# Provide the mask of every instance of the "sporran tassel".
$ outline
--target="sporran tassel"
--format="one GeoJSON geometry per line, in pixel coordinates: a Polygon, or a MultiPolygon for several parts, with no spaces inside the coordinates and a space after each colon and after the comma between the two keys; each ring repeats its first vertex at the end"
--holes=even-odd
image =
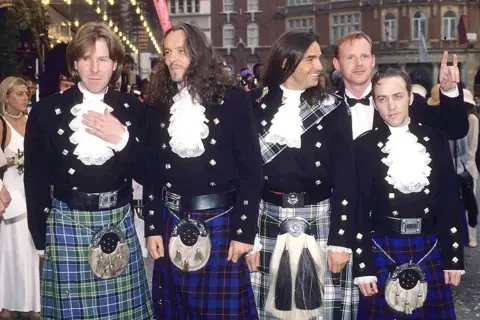
{"type": "Polygon", "coordinates": [[[276,309],[284,311],[290,311],[292,308],[292,277],[290,263],[290,256],[287,248],[286,247],[281,257],[279,267],[279,271],[276,282],[275,287],[275,305],[276,309]]]}
{"type": "Polygon", "coordinates": [[[295,282],[295,295],[294,295],[296,307],[303,310],[313,310],[321,307],[322,302],[321,284],[318,275],[317,266],[308,248],[304,247],[301,254],[298,267],[298,270],[295,282]]]}
{"type": "Polygon", "coordinates": [[[200,262],[203,261],[204,258],[199,247],[198,249],[197,247],[196,252],[194,259],[200,262]]]}
{"type": "Polygon", "coordinates": [[[180,250],[177,250],[176,253],[174,260],[175,263],[180,264],[181,264],[182,260],[181,253],[180,255],[180,250]]]}

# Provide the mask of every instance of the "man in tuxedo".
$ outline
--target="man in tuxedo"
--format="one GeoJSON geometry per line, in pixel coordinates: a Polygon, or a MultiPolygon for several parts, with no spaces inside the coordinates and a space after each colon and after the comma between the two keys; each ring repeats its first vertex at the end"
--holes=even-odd
{"type": "MultiPolygon", "coordinates": [[[[382,120],[374,108],[371,93],[372,88],[371,79],[372,71],[375,65],[375,56],[372,51],[372,42],[370,37],[363,32],[354,32],[346,35],[338,41],[335,50],[334,67],[342,73],[345,86],[345,90],[341,92],[350,108],[352,128],[352,135],[354,139],[365,132],[377,127],[382,120]]],[[[440,105],[438,109],[429,108],[419,94],[414,96],[412,120],[444,131],[450,140],[458,139],[464,137],[468,131],[468,123],[467,114],[463,102],[463,94],[456,84],[460,82],[459,70],[457,64],[457,55],[453,56],[453,65],[448,67],[448,52],[444,52],[439,73],[439,82],[441,86],[440,105]]]]}

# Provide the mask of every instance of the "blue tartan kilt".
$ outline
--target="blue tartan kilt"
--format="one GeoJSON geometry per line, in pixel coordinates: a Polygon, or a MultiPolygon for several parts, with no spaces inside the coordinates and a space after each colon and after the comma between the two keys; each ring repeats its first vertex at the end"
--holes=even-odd
{"type": "MultiPolygon", "coordinates": [[[[441,264],[439,243],[435,248],[419,265],[425,273],[428,285],[428,291],[426,300],[423,307],[415,310],[408,316],[402,313],[398,313],[389,307],[385,300],[384,291],[389,273],[388,266],[392,264],[390,260],[372,243],[374,250],[374,262],[377,267],[376,276],[378,280],[377,284],[379,292],[372,296],[366,297],[361,294],[357,319],[362,320],[392,320],[394,319],[399,320],[403,319],[414,320],[426,319],[437,320],[452,320],[456,319],[455,311],[451,289],[449,285],[445,285],[444,272],[441,264]]],[[[417,262],[431,249],[436,240],[436,235],[425,235],[396,238],[373,235],[373,239],[398,263],[402,264],[412,261],[417,262]]]]}
{"type": "Polygon", "coordinates": [[[53,199],[53,206],[47,221],[46,245],[41,284],[41,318],[55,320],[111,320],[148,320],[153,319],[153,309],[141,249],[135,229],[133,215],[129,205],[117,209],[93,212],[77,210],[70,210],[64,202],[53,199]],[[93,234],[109,224],[118,224],[121,231],[125,233],[125,241],[130,249],[129,264],[122,274],[114,278],[108,279],[102,279],[95,276],[88,262],[89,247],[93,234]]]}
{"type": "MultiPolygon", "coordinates": [[[[168,252],[168,242],[174,226],[178,221],[167,209],[162,209],[163,219],[166,223],[164,239],[165,257],[155,261],[152,287],[155,313],[158,320],[169,319],[187,319],[191,320],[202,319],[208,320],[221,319],[238,319],[253,320],[258,319],[249,273],[244,256],[235,264],[227,260],[230,239],[229,235],[232,218],[234,211],[214,219],[207,223],[209,229],[212,246],[211,256],[205,267],[197,271],[191,272],[185,272],[179,269],[171,263],[168,252]]],[[[211,211],[195,212],[190,214],[191,218],[205,220],[224,212],[227,209],[216,209],[211,211]]]]}

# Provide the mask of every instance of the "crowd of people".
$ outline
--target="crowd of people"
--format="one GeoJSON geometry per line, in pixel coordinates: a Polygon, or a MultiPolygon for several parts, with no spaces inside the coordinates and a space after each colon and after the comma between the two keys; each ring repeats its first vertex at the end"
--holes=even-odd
{"type": "Polygon", "coordinates": [[[421,77],[406,74],[401,68],[381,68],[376,72],[372,40],[363,32],[348,33],[337,42],[333,62],[334,73],[326,73],[319,35],[309,32],[287,32],[274,42],[267,61],[237,75],[216,54],[202,30],[186,22],[175,25],[164,35],[163,56],[152,61],[150,74],[142,81],[132,70],[135,61],[125,53],[120,38],[102,23],[91,22],[81,26],[68,45],[53,51],[52,60],[64,55],[66,68],[54,76],[55,86],[36,99],[36,80],[9,76],[0,83],[0,307],[0,318],[14,319],[15,313],[31,319],[394,319],[456,319],[451,287],[458,286],[465,271],[464,246],[477,247],[476,230],[478,211],[476,200],[478,138],[479,134],[478,103],[461,83],[456,55],[443,54],[437,84],[430,90],[421,77]],[[133,180],[143,186],[142,215],[145,230],[138,230],[132,195],[133,180]],[[145,248],[154,261],[153,278],[148,280],[142,252],[145,248]]]}

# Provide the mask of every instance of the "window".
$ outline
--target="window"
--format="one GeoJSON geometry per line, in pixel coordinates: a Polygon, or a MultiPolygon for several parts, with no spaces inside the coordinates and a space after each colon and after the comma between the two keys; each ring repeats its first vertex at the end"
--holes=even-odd
{"type": "Polygon", "coordinates": [[[176,12],[176,2],[175,4],[176,1],[174,0],[170,0],[169,3],[169,13],[171,14],[175,14],[176,12]]]}
{"type": "Polygon", "coordinates": [[[457,29],[457,22],[456,15],[455,13],[451,11],[447,11],[443,16],[443,36],[445,40],[454,40],[456,39],[457,29]]]}
{"type": "Polygon", "coordinates": [[[301,18],[297,19],[291,19],[287,20],[287,28],[290,32],[290,30],[303,31],[312,31],[312,33],[314,29],[313,24],[313,18],[301,18]]]}
{"type": "Polygon", "coordinates": [[[250,47],[257,47],[259,44],[259,28],[257,24],[255,23],[250,23],[247,28],[247,46],[250,47]]]}
{"type": "Polygon", "coordinates": [[[387,14],[384,19],[384,41],[391,42],[393,42],[397,40],[397,24],[396,17],[392,14],[387,14]]]}
{"type": "Polygon", "coordinates": [[[289,0],[288,3],[289,6],[293,6],[304,5],[312,4],[313,2],[313,0],[289,0]]]}
{"type": "Polygon", "coordinates": [[[234,10],[234,0],[223,0],[223,12],[233,12],[234,10]]]}
{"type": "Polygon", "coordinates": [[[170,0],[169,3],[169,13],[172,14],[187,14],[196,13],[200,12],[200,0],[170,0]]]}
{"type": "Polygon", "coordinates": [[[248,0],[247,5],[247,11],[251,12],[254,11],[259,11],[259,1],[257,0],[248,0]]]}
{"type": "Polygon", "coordinates": [[[336,43],[340,38],[349,33],[361,30],[360,29],[360,16],[359,12],[354,14],[340,15],[332,16],[332,43],[336,43]]]}
{"type": "Polygon", "coordinates": [[[235,45],[235,40],[234,29],[233,25],[229,24],[227,24],[223,26],[223,47],[234,47],[235,45]]]}
{"type": "Polygon", "coordinates": [[[412,36],[413,40],[420,40],[422,34],[424,39],[426,39],[427,38],[426,33],[426,18],[423,12],[418,12],[414,15],[413,22],[413,34],[412,36]]]}

